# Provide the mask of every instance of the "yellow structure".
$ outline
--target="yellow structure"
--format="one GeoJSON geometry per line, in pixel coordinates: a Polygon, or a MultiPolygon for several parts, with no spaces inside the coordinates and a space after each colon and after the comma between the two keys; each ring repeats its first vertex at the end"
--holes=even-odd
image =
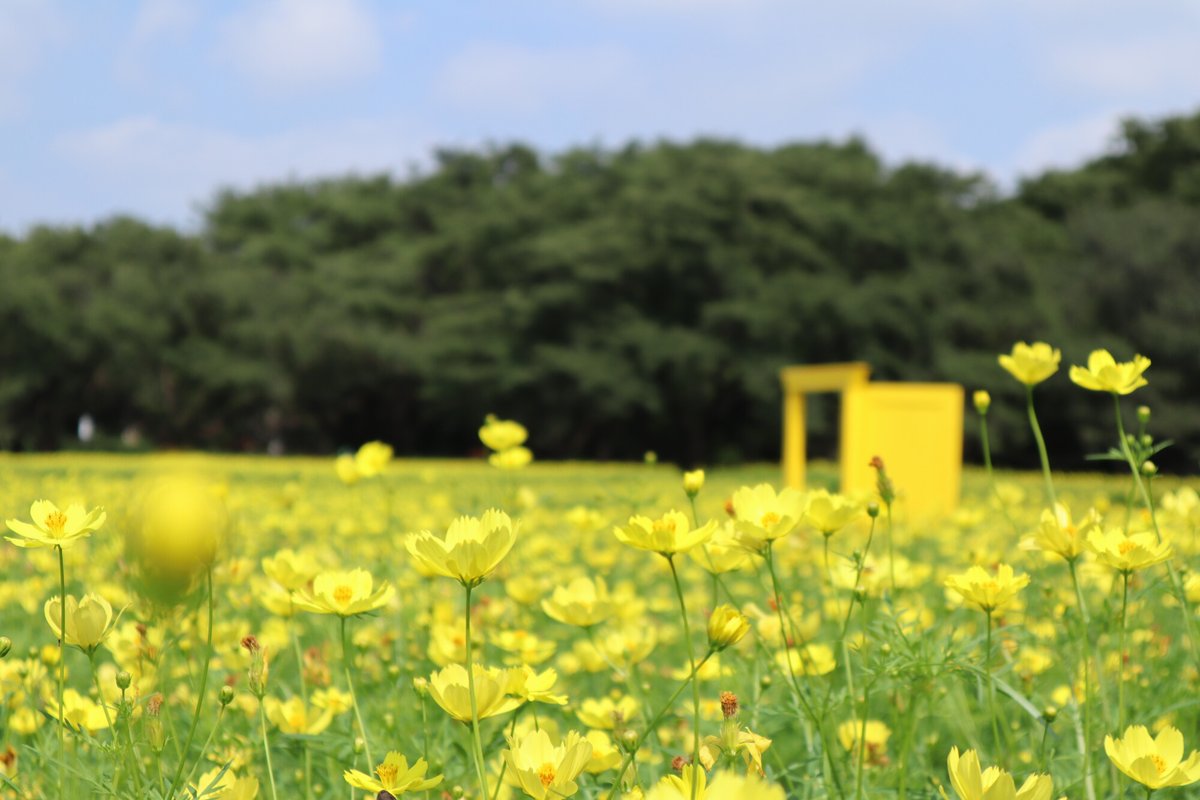
{"type": "Polygon", "coordinates": [[[899,506],[914,515],[930,515],[951,512],[957,505],[961,488],[964,391],[959,384],[904,383],[869,383],[870,366],[862,362],[786,367],[780,375],[784,396],[783,467],[785,485],[803,489],[806,469],[805,395],[814,392],[840,392],[840,491],[849,493],[874,491],[875,474],[868,464],[876,454],[883,459],[900,496],[899,506]]]}

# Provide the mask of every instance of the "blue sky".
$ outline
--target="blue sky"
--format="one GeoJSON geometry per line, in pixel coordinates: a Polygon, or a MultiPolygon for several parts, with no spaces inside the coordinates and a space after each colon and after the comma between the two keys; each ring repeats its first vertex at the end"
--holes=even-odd
{"type": "Polygon", "coordinates": [[[1071,166],[1106,150],[1121,116],[1187,113],[1200,109],[1200,4],[1189,0],[825,0],[445,0],[413,3],[402,0],[110,0],[0,0],[0,229],[19,234],[37,222],[89,223],[120,212],[193,229],[216,189],[355,172],[404,174],[427,163],[432,148],[520,140],[551,151],[575,145],[711,135],[764,144],[863,134],[891,163],[912,157],[987,172],[1003,185],[1048,166],[1071,166]]]}

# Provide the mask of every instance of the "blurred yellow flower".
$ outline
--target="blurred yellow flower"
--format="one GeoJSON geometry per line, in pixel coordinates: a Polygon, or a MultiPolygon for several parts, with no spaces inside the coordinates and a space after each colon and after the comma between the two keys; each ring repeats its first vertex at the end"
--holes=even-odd
{"type": "Polygon", "coordinates": [[[232,764],[222,772],[222,767],[216,767],[205,772],[193,788],[197,797],[212,798],[220,798],[220,800],[254,800],[257,796],[259,785],[258,780],[253,777],[239,777],[234,774],[232,764]]]}
{"type": "Polygon", "coordinates": [[[479,430],[478,434],[482,443],[490,449],[498,452],[507,450],[523,445],[528,437],[526,428],[518,422],[498,419],[495,415],[490,414],[485,417],[485,423],[479,430]]]}
{"type": "Polygon", "coordinates": [[[428,766],[424,759],[420,758],[410,767],[405,756],[392,750],[386,756],[384,761],[375,768],[376,778],[357,770],[346,770],[343,774],[344,780],[352,787],[374,793],[386,792],[396,797],[408,792],[422,792],[439,785],[443,779],[441,775],[425,779],[428,766]]]}
{"type": "Polygon", "coordinates": [[[1024,342],[1019,342],[1014,345],[1010,354],[1003,354],[998,357],[999,364],[1015,378],[1026,386],[1034,386],[1049,378],[1058,371],[1061,358],[1061,351],[1044,342],[1036,342],[1031,345],[1024,342]]]}
{"type": "Polygon", "coordinates": [[[1170,726],[1163,728],[1154,739],[1143,725],[1135,725],[1127,728],[1122,739],[1105,736],[1105,751],[1114,765],[1124,774],[1151,790],[1169,787],[1189,785],[1200,779],[1200,752],[1194,750],[1184,759],[1184,741],[1180,730],[1170,726]]]}
{"type": "Polygon", "coordinates": [[[47,700],[46,713],[55,719],[59,719],[71,730],[85,730],[92,733],[109,727],[108,716],[102,706],[71,688],[67,688],[64,693],[62,706],[66,713],[61,713],[55,699],[51,698],[47,700]]]}
{"type": "Polygon", "coordinates": [[[1044,509],[1037,529],[1022,542],[1022,548],[1029,550],[1040,550],[1058,555],[1068,561],[1073,561],[1084,551],[1088,536],[1094,531],[1099,530],[1101,523],[1101,517],[1095,509],[1090,509],[1078,523],[1073,522],[1068,507],[1062,503],[1056,503],[1053,510],[1044,509]]]}
{"type": "Polygon", "coordinates": [[[320,570],[317,560],[307,553],[285,548],[278,551],[272,556],[264,557],[261,561],[263,572],[291,593],[306,588],[320,570]]]}
{"type": "Polygon", "coordinates": [[[493,509],[485,512],[481,518],[464,516],[453,521],[448,528],[445,538],[441,539],[426,531],[410,535],[406,541],[407,550],[425,569],[436,574],[456,579],[465,586],[476,586],[492,573],[513,547],[516,540],[516,526],[505,512],[493,509]]]}
{"type": "Polygon", "coordinates": [[[791,647],[776,653],[775,660],[778,666],[785,671],[790,670],[799,675],[818,676],[828,674],[836,668],[836,661],[832,649],[826,645],[817,643],[806,645],[802,647],[791,647]]]}
{"type": "Polygon", "coordinates": [[[977,754],[973,749],[959,755],[958,747],[953,747],[948,758],[948,773],[955,792],[962,800],[1050,800],[1053,787],[1051,776],[1043,774],[1034,774],[1027,779],[1018,791],[1011,776],[1007,771],[993,766],[982,772],[977,754]]]}
{"type": "Polygon", "coordinates": [[[110,631],[113,623],[113,613],[111,605],[102,597],[95,593],[87,593],[78,602],[74,596],[67,595],[65,613],[66,633],[64,637],[60,629],[60,622],[63,612],[61,599],[56,595],[44,604],[44,613],[48,623],[56,638],[61,638],[65,644],[75,646],[90,653],[104,640],[110,631]]]}
{"type": "Polygon", "coordinates": [[[394,588],[386,582],[376,588],[371,574],[365,570],[356,569],[349,571],[323,572],[314,577],[312,589],[304,589],[296,593],[295,604],[298,609],[320,614],[331,614],[343,617],[349,617],[379,609],[388,603],[394,594],[394,588]]]}
{"type": "Polygon", "coordinates": [[[805,523],[828,537],[845,527],[863,514],[863,507],[840,494],[831,494],[822,488],[809,494],[804,517],[805,523]]]}
{"type": "Polygon", "coordinates": [[[852,754],[852,759],[857,763],[861,744],[865,740],[866,752],[862,754],[866,764],[873,766],[883,766],[887,764],[887,747],[892,731],[884,722],[877,720],[866,720],[865,730],[861,719],[853,719],[842,723],[837,730],[838,739],[844,749],[852,754]]]}
{"type": "Polygon", "coordinates": [[[707,572],[714,575],[737,571],[748,565],[752,559],[751,550],[757,549],[756,544],[747,549],[739,539],[735,520],[726,520],[716,528],[711,539],[703,545],[690,551],[689,556],[707,572]]]}
{"type": "Polygon", "coordinates": [[[635,548],[655,552],[669,558],[678,553],[683,553],[710,540],[715,530],[717,522],[711,521],[698,528],[693,528],[687,516],[680,511],[672,510],[657,519],[652,519],[639,515],[632,516],[627,525],[614,527],[614,532],[618,540],[635,548]]]}
{"type": "Polygon", "coordinates": [[[706,475],[703,469],[683,472],[682,483],[685,493],[690,496],[694,496],[700,492],[705,483],[706,475]]]}
{"type": "MultiPolygon", "coordinates": [[[[436,703],[450,716],[462,722],[468,722],[472,720],[467,671],[462,665],[452,664],[430,675],[429,691],[436,703]]],[[[507,671],[474,664],[473,668],[478,714],[478,719],[484,719],[511,711],[521,705],[522,700],[507,693],[509,682],[507,671]]]]}
{"type": "Polygon", "coordinates": [[[17,536],[5,536],[8,541],[22,548],[60,547],[65,549],[72,546],[80,539],[88,536],[103,525],[107,515],[99,506],[88,512],[80,504],[71,504],[61,511],[52,501],[38,500],[31,505],[30,514],[32,524],[14,519],[7,520],[6,525],[17,536]]]}
{"type": "Polygon", "coordinates": [[[752,627],[749,618],[728,604],[723,604],[714,609],[710,616],[707,625],[707,634],[710,648],[715,651],[723,650],[741,641],[752,627]]]}
{"type": "Polygon", "coordinates": [[[509,740],[509,748],[501,752],[504,760],[523,792],[536,800],[574,796],[579,787],[574,781],[587,765],[592,754],[592,744],[574,731],[569,732],[561,744],[555,746],[545,730],[537,730],[520,737],[509,740]]]}
{"type": "Polygon", "coordinates": [[[360,478],[354,455],[349,453],[338,455],[334,463],[335,471],[339,479],[346,485],[352,485],[358,482],[360,478]]]}
{"type": "Polygon", "coordinates": [[[268,697],[263,700],[264,709],[267,717],[281,732],[288,734],[316,735],[323,732],[330,724],[335,713],[327,707],[318,714],[314,714],[312,709],[308,708],[301,697],[294,696],[284,702],[274,697],[268,697]]]}
{"type": "Polygon", "coordinates": [[[488,459],[490,465],[497,468],[507,470],[515,470],[523,468],[533,460],[533,454],[528,448],[521,446],[516,446],[492,453],[488,459]]]}
{"type": "Polygon", "coordinates": [[[365,478],[374,477],[381,474],[393,457],[393,447],[380,441],[371,441],[362,445],[354,455],[354,462],[357,474],[365,478]]]}
{"type": "Polygon", "coordinates": [[[565,624],[588,628],[603,622],[613,615],[613,606],[605,581],[601,577],[594,578],[580,577],[572,581],[565,587],[559,586],[554,589],[551,597],[542,600],[542,609],[549,617],[565,624]]]}
{"type": "Polygon", "coordinates": [[[557,681],[557,671],[551,668],[539,673],[528,665],[507,669],[505,692],[525,701],[556,705],[566,705],[567,695],[555,694],[552,691],[557,681]]]}
{"type": "Polygon", "coordinates": [[[634,719],[638,713],[639,705],[635,699],[629,696],[625,696],[616,701],[609,697],[605,697],[598,699],[584,699],[576,710],[576,715],[582,723],[590,728],[605,730],[612,730],[626,725],[634,719]]]}
{"type": "Polygon", "coordinates": [[[1015,575],[1012,566],[1000,563],[994,576],[979,566],[972,566],[964,573],[949,576],[945,582],[946,586],[960,595],[964,601],[976,605],[989,614],[1011,602],[1022,589],[1030,583],[1030,576],[1023,574],[1015,575]]]}
{"type": "Polygon", "coordinates": [[[1127,573],[1146,568],[1169,560],[1173,553],[1172,547],[1166,542],[1159,543],[1154,533],[1147,532],[1128,534],[1121,528],[1111,528],[1105,531],[1094,530],[1088,535],[1087,544],[1101,562],[1117,571],[1127,573]]]}
{"type": "Polygon", "coordinates": [[[1087,367],[1072,366],[1069,373],[1070,379],[1079,386],[1088,390],[1108,392],[1119,395],[1127,395],[1148,383],[1142,375],[1151,364],[1151,360],[1140,355],[1135,355],[1133,361],[1117,363],[1109,351],[1101,349],[1089,354],[1087,367]]]}
{"type": "Polygon", "coordinates": [[[807,506],[807,496],[793,488],[786,488],[777,493],[771,485],[763,483],[752,487],[741,487],[734,492],[731,501],[735,522],[738,543],[749,551],[762,552],[768,544],[792,532],[801,521],[807,506]]]}

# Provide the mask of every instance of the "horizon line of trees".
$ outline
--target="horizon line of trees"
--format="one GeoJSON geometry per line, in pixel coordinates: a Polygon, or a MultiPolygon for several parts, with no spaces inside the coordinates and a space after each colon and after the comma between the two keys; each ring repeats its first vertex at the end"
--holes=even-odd
{"type": "MultiPolygon", "coordinates": [[[[993,393],[992,440],[998,462],[1019,467],[1036,463],[1023,410],[1023,391],[995,362],[1017,340],[1044,340],[1063,350],[1063,370],[1037,389],[1039,412],[1055,467],[1082,467],[1084,454],[1105,450],[1114,437],[1110,405],[1070,384],[1065,369],[1099,346],[1126,360],[1138,351],[1154,361],[1134,401],[1153,407],[1152,432],[1177,444],[1156,459],[1163,466],[1195,472],[1200,454],[1200,290],[1200,120],[1200,114],[1157,121],[1126,120],[1113,151],[1079,168],[1029,177],[1007,196],[985,177],[918,162],[889,167],[860,139],[758,148],[716,140],[571,150],[547,156],[520,144],[439,152],[430,174],[400,180],[386,175],[276,185],[217,195],[194,234],[121,216],[89,227],[41,226],[0,240],[0,449],[51,449],[74,445],[78,417],[93,417],[102,445],[120,446],[119,434],[135,432],[150,446],[325,452],[383,438],[403,454],[462,455],[478,447],[475,431],[489,411],[526,422],[533,451],[543,457],[637,458],[648,449],[686,465],[778,457],[780,430],[779,368],[789,364],[865,360],[879,379],[952,381],[993,393]]],[[[836,404],[818,402],[810,418],[813,453],[834,448],[836,404]]],[[[967,456],[978,457],[974,412],[967,413],[967,456]]]]}

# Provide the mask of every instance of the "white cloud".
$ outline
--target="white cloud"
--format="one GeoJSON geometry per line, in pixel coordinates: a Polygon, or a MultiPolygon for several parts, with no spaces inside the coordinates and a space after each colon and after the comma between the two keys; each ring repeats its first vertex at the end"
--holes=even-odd
{"type": "Polygon", "coordinates": [[[546,49],[536,49],[512,45],[480,43],[466,47],[446,64],[436,84],[437,92],[450,103],[472,110],[501,110],[517,112],[536,112],[550,105],[573,99],[583,102],[599,93],[617,92],[637,79],[633,58],[622,49],[608,46],[546,49]]]}
{"type": "Polygon", "coordinates": [[[0,118],[15,114],[24,102],[22,87],[24,80],[42,61],[48,52],[67,38],[67,22],[56,3],[36,0],[6,0],[0,4],[0,118]]]}
{"type": "Polygon", "coordinates": [[[372,14],[357,0],[260,0],[255,4],[225,20],[218,53],[264,88],[289,91],[334,85],[373,73],[381,64],[382,46],[372,14]]]}
{"type": "Polygon", "coordinates": [[[1123,115],[1113,110],[1045,128],[1028,137],[1015,154],[1006,172],[1010,176],[1029,176],[1048,169],[1067,169],[1076,167],[1109,151],[1114,137],[1118,132],[1120,119],[1123,115]]]}
{"type": "Polygon", "coordinates": [[[1194,91],[1200,88],[1200,43],[1193,32],[1178,32],[1148,38],[1070,43],[1056,48],[1050,53],[1048,66],[1052,76],[1065,84],[1104,95],[1135,98],[1146,94],[1184,89],[1194,91]]]}
{"type": "Polygon", "coordinates": [[[121,209],[156,221],[187,222],[196,204],[208,201],[218,187],[249,189],[264,183],[343,175],[386,172],[403,173],[407,168],[424,160],[434,144],[435,137],[401,120],[349,120],[262,136],[243,135],[219,129],[164,121],[154,116],[131,116],[106,125],[61,136],[53,144],[54,150],[75,165],[79,177],[102,202],[105,214],[121,209]]]}

